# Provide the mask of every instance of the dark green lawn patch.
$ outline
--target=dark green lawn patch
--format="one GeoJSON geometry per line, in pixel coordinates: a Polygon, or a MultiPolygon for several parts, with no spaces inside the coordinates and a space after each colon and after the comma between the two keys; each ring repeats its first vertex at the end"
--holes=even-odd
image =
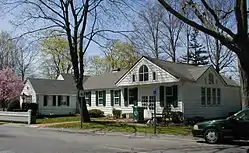
{"type": "MultiPolygon", "coordinates": [[[[132,125],[125,123],[119,123],[100,121],[93,121],[89,123],[83,123],[83,129],[89,129],[105,131],[110,132],[128,132],[133,133],[137,132],[144,133],[152,134],[154,131],[153,127],[142,126],[132,125]]],[[[191,131],[191,127],[185,126],[169,126],[165,127],[158,126],[157,129],[157,133],[160,134],[182,135],[189,135],[191,131]]],[[[70,124],[66,124],[54,125],[50,127],[61,128],[69,128],[80,129],[80,123],[72,123],[70,124]]]]}

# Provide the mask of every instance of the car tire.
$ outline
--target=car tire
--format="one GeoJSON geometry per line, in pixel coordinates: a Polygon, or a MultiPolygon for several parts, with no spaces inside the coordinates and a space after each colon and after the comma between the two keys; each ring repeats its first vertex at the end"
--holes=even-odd
{"type": "Polygon", "coordinates": [[[207,129],[204,133],[204,138],[207,143],[212,144],[217,144],[219,142],[220,138],[220,136],[218,130],[217,130],[214,128],[211,128],[207,129]]]}

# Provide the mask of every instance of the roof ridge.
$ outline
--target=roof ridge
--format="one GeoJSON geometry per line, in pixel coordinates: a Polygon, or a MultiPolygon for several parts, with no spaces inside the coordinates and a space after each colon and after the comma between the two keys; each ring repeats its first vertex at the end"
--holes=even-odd
{"type": "Polygon", "coordinates": [[[157,60],[168,63],[176,64],[180,65],[184,65],[191,66],[196,68],[197,67],[208,67],[211,65],[194,65],[186,63],[182,63],[170,61],[165,60],[161,59],[154,58],[146,56],[144,56],[145,58],[157,60]]]}

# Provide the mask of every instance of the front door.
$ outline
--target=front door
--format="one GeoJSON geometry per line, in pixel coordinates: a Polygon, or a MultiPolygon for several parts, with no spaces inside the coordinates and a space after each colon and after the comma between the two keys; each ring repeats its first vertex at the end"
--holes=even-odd
{"type": "Polygon", "coordinates": [[[142,106],[144,109],[144,118],[150,118],[152,117],[152,113],[154,113],[154,104],[155,96],[150,96],[152,95],[148,96],[147,95],[145,96],[141,96],[141,102],[142,106]]]}

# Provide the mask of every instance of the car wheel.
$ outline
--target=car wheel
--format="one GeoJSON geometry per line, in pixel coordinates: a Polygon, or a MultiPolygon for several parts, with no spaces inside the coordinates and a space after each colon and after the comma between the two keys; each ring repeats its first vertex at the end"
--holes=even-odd
{"type": "Polygon", "coordinates": [[[215,144],[218,143],[218,142],[220,138],[219,139],[219,134],[217,130],[213,128],[210,128],[206,130],[204,134],[204,137],[206,142],[211,144],[215,144]]]}

